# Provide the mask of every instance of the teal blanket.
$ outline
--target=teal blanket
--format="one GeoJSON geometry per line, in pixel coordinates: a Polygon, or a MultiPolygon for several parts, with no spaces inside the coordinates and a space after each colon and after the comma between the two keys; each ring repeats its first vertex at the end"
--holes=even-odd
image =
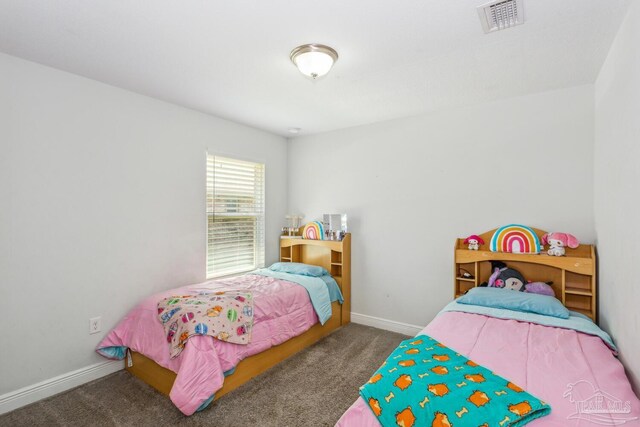
{"type": "Polygon", "coordinates": [[[266,276],[294,282],[304,287],[308,293],[313,307],[318,317],[321,324],[324,325],[329,318],[330,320],[332,313],[331,302],[327,284],[324,280],[318,277],[313,277],[281,272],[277,272],[267,269],[259,269],[247,274],[253,274],[266,276]]]}
{"type": "Polygon", "coordinates": [[[516,385],[468,359],[426,335],[419,335],[401,343],[366,384],[361,387],[360,394],[368,404],[382,426],[441,426],[470,427],[487,426],[522,426],[535,419],[550,413],[551,407],[516,385]]]}

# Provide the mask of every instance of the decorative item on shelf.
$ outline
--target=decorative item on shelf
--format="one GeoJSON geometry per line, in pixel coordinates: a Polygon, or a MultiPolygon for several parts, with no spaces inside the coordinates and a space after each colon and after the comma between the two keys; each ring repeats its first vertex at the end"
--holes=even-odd
{"type": "Polygon", "coordinates": [[[507,289],[524,292],[526,282],[522,274],[516,270],[508,267],[503,262],[497,261],[492,261],[491,263],[493,272],[489,278],[487,286],[507,289]]]}
{"type": "Polygon", "coordinates": [[[281,238],[302,238],[302,236],[296,235],[301,225],[301,222],[305,215],[302,214],[291,214],[284,216],[287,222],[287,226],[282,228],[283,236],[282,234],[281,238]]]}
{"type": "Polygon", "coordinates": [[[555,293],[551,285],[553,285],[554,281],[544,282],[533,282],[529,281],[525,286],[525,292],[551,296],[555,297],[555,293]]]}
{"type": "Polygon", "coordinates": [[[471,250],[478,250],[480,245],[484,244],[485,243],[483,239],[477,235],[474,234],[469,236],[464,240],[464,244],[468,244],[468,249],[471,250]]]}
{"type": "Polygon", "coordinates": [[[568,247],[574,249],[578,247],[579,243],[578,239],[574,236],[570,234],[566,233],[552,232],[553,233],[548,233],[542,236],[542,241],[543,245],[549,245],[548,255],[555,256],[565,256],[565,247],[568,247]]]}
{"type": "Polygon", "coordinates": [[[497,229],[493,235],[490,242],[490,251],[495,252],[515,253],[524,254],[538,254],[542,248],[538,236],[532,228],[523,225],[511,224],[497,229]]]}
{"type": "Polygon", "coordinates": [[[343,240],[344,236],[347,232],[347,214],[323,214],[323,220],[324,232],[325,240],[336,240],[340,241],[343,240]]]}
{"type": "Polygon", "coordinates": [[[462,268],[460,268],[459,271],[459,275],[458,277],[466,279],[474,279],[474,276],[468,271],[462,268]]]}
{"type": "Polygon", "coordinates": [[[314,221],[305,225],[302,234],[302,239],[317,240],[323,240],[324,233],[324,229],[323,224],[319,221],[314,221]]]}

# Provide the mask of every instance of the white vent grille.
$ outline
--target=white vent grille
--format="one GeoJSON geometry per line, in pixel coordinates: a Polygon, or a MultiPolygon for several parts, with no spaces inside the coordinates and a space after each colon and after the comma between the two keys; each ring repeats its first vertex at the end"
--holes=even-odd
{"type": "Polygon", "coordinates": [[[506,29],[524,23],[524,13],[522,4],[522,0],[497,0],[478,7],[478,13],[485,33],[506,29]]]}

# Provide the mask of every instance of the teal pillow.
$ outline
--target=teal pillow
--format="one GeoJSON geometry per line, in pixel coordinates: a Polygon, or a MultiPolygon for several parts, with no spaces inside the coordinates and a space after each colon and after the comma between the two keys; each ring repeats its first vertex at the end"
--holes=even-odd
{"type": "Polygon", "coordinates": [[[279,262],[271,265],[269,269],[273,271],[295,274],[313,277],[320,277],[329,274],[327,270],[322,267],[310,265],[302,263],[286,262],[279,262]]]}
{"type": "Polygon", "coordinates": [[[478,287],[470,289],[468,293],[458,298],[457,302],[461,304],[475,305],[538,314],[565,319],[569,318],[570,314],[566,307],[564,307],[560,301],[554,297],[545,295],[526,293],[505,289],[489,287],[478,287]]]}

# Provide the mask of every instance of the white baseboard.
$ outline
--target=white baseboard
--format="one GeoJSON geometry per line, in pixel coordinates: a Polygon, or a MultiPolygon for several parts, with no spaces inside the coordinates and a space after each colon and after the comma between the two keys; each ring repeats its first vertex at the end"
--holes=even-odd
{"type": "MultiPolygon", "coordinates": [[[[81,385],[118,371],[124,368],[124,362],[120,360],[97,363],[41,382],[0,396],[0,415],[81,385]]],[[[423,329],[423,327],[351,312],[351,322],[411,336],[415,335],[423,329]]]]}
{"type": "Polygon", "coordinates": [[[0,414],[6,413],[18,408],[35,402],[94,380],[120,370],[124,368],[124,362],[120,360],[112,361],[102,362],[79,369],[41,382],[0,396],[0,414]]]}
{"type": "Polygon", "coordinates": [[[354,323],[370,326],[406,335],[413,336],[417,335],[424,327],[403,323],[367,315],[351,312],[351,321],[354,323]]]}

